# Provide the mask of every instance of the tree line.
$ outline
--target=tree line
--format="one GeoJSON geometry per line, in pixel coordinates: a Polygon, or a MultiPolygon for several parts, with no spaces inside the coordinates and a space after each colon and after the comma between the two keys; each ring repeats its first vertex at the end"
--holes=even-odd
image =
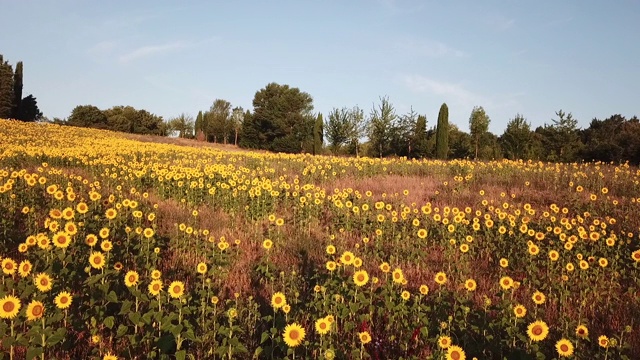
{"type": "Polygon", "coordinates": [[[40,119],[42,115],[38,108],[36,98],[31,94],[23,98],[23,76],[24,68],[22,60],[17,62],[14,70],[12,65],[0,54],[0,119],[14,119],[24,121],[35,121],[40,119]]]}

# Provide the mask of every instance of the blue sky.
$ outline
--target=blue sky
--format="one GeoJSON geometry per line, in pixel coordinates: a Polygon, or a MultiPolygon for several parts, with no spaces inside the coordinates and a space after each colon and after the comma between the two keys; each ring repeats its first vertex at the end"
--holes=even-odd
{"type": "Polygon", "coordinates": [[[427,116],[429,128],[435,124],[441,103],[449,104],[450,121],[466,131],[471,110],[476,104],[484,107],[491,119],[490,131],[500,135],[509,119],[520,112],[535,126],[550,122],[559,108],[572,113],[583,128],[595,117],[602,119],[616,113],[629,117],[640,114],[638,87],[640,80],[640,42],[637,37],[640,2],[633,0],[502,1],[334,0],[312,1],[160,1],[0,0],[0,52],[10,62],[24,61],[24,94],[34,93],[45,116],[66,118],[75,106],[89,104],[104,108],[127,104],[169,118],[184,112],[195,116],[199,110],[207,110],[216,98],[226,99],[234,105],[250,109],[254,93],[271,81],[290,85],[312,94],[316,111],[326,114],[334,107],[359,105],[367,113],[386,94],[400,114],[412,109],[427,116]]]}

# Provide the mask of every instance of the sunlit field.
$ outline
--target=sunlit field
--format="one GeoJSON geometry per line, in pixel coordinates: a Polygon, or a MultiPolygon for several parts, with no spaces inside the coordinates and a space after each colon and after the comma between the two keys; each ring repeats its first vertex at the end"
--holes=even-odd
{"type": "Polygon", "coordinates": [[[200,145],[187,140],[175,145],[162,138],[128,138],[118,133],[69,127],[0,121],[0,278],[0,358],[7,359],[285,359],[637,359],[640,353],[640,170],[625,165],[450,161],[354,158],[258,153],[200,145]]]}

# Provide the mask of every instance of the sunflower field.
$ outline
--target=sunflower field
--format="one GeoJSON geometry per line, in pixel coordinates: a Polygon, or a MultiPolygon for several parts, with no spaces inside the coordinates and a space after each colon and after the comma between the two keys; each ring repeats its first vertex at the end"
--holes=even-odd
{"type": "Polygon", "coordinates": [[[565,359],[639,359],[640,344],[640,170],[624,164],[563,164],[505,161],[485,162],[355,158],[261,153],[214,147],[196,142],[174,144],[163,138],[129,136],[107,131],[0,120],[0,359],[565,359]]]}

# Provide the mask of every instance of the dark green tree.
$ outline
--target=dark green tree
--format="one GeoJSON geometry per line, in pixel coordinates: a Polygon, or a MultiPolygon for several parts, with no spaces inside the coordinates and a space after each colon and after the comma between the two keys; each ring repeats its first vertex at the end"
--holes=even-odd
{"type": "Polygon", "coordinates": [[[18,119],[24,121],[30,122],[35,121],[39,121],[42,117],[42,113],[38,108],[36,99],[33,95],[29,95],[21,100],[21,104],[19,108],[19,112],[16,117],[18,119]]]}
{"type": "Polygon", "coordinates": [[[194,121],[192,116],[184,113],[183,113],[178,116],[173,118],[169,122],[169,127],[168,125],[169,130],[174,131],[179,131],[179,138],[189,138],[193,137],[194,125],[194,121]]]}
{"type": "Polygon", "coordinates": [[[454,124],[448,124],[448,128],[449,128],[447,140],[448,144],[448,153],[446,158],[461,159],[471,158],[474,154],[472,137],[467,133],[461,130],[454,124]]]}
{"type": "Polygon", "coordinates": [[[328,120],[324,127],[328,143],[331,150],[334,154],[338,154],[341,148],[350,138],[349,134],[351,123],[351,114],[349,109],[345,107],[339,109],[334,107],[330,113],[329,112],[328,120]]]}
{"type": "Polygon", "coordinates": [[[436,158],[443,160],[446,160],[449,152],[449,133],[448,110],[446,103],[443,103],[439,111],[438,120],[436,130],[436,158]]]}
{"type": "MultiPolygon", "coordinates": [[[[23,65],[22,61],[18,61],[16,65],[13,82],[13,93],[14,97],[12,107],[12,118],[19,119],[25,121],[33,121],[22,118],[21,105],[22,101],[23,79],[23,65]]],[[[37,116],[38,111],[34,115],[33,110],[33,104],[31,104],[32,107],[29,112],[31,112],[33,117],[37,116]]],[[[31,100],[35,103],[35,97],[31,100]]],[[[34,108],[37,110],[37,106],[34,108]]]]}
{"type": "Polygon", "coordinates": [[[243,136],[247,136],[247,140],[239,142],[242,145],[279,152],[286,152],[293,153],[302,151],[307,146],[312,149],[313,139],[313,130],[315,119],[312,113],[313,107],[313,101],[310,95],[295,88],[275,83],[270,83],[255,93],[253,103],[254,111],[249,122],[245,120],[243,128],[243,136]]]}
{"type": "Polygon", "coordinates": [[[232,108],[230,102],[223,99],[215,99],[209,111],[204,114],[207,126],[205,132],[209,140],[213,140],[214,143],[220,142],[227,143],[232,126],[231,121],[231,114],[232,108]]]}
{"type": "Polygon", "coordinates": [[[413,144],[414,144],[411,155],[412,158],[423,158],[427,156],[428,148],[427,120],[425,115],[419,115],[416,122],[415,128],[413,134],[413,144]]]}
{"type": "Polygon", "coordinates": [[[261,144],[260,134],[259,130],[259,126],[255,124],[252,114],[250,110],[246,110],[243,118],[243,122],[241,128],[239,136],[240,138],[238,144],[241,148],[259,149],[261,144]]]}
{"type": "Polygon", "coordinates": [[[73,126],[84,127],[88,127],[102,129],[109,129],[108,121],[107,115],[97,107],[92,105],[82,105],[74,108],[71,114],[67,120],[67,124],[73,126]]]}
{"type": "Polygon", "coordinates": [[[323,144],[324,138],[324,125],[322,113],[318,113],[316,120],[314,124],[313,137],[313,155],[318,155],[322,153],[323,144]]]}
{"type": "Polygon", "coordinates": [[[559,110],[556,114],[559,119],[552,119],[553,124],[542,127],[538,127],[536,131],[541,137],[543,146],[545,150],[545,160],[549,161],[566,162],[572,162],[578,160],[578,155],[582,150],[583,145],[579,136],[577,125],[577,120],[573,118],[572,114],[559,110]]]}
{"type": "Polygon", "coordinates": [[[418,114],[411,108],[408,113],[397,117],[392,125],[391,134],[391,144],[392,154],[399,156],[410,157],[414,147],[413,138],[413,134],[417,122],[418,114]]]}
{"type": "Polygon", "coordinates": [[[500,138],[500,142],[503,150],[504,156],[508,159],[512,160],[521,159],[525,160],[532,159],[533,157],[534,136],[529,124],[521,114],[516,114],[514,118],[509,120],[505,130],[500,138]]]}
{"type": "Polygon", "coordinates": [[[3,56],[0,53],[0,119],[7,119],[12,117],[13,106],[14,100],[14,93],[13,79],[14,75],[12,66],[8,62],[4,60],[3,56]]]}
{"type": "Polygon", "coordinates": [[[195,136],[197,137],[200,131],[203,131],[204,134],[203,127],[203,115],[202,111],[199,111],[195,120],[194,127],[195,136]]]}
{"type": "Polygon", "coordinates": [[[482,106],[475,106],[472,111],[469,120],[470,134],[473,140],[474,144],[474,158],[477,159],[480,145],[480,142],[484,135],[488,132],[488,128],[490,121],[489,117],[482,106]]]}
{"type": "Polygon", "coordinates": [[[392,152],[391,142],[393,135],[393,127],[397,117],[395,109],[386,96],[380,98],[380,104],[377,108],[374,104],[370,116],[368,134],[369,132],[369,148],[372,156],[379,157],[389,156],[392,152]]]}
{"type": "Polygon", "coordinates": [[[357,106],[354,106],[350,111],[348,131],[348,143],[349,147],[348,149],[350,154],[356,155],[356,157],[360,157],[360,139],[366,136],[367,130],[369,126],[368,121],[364,116],[364,111],[357,106]]]}

